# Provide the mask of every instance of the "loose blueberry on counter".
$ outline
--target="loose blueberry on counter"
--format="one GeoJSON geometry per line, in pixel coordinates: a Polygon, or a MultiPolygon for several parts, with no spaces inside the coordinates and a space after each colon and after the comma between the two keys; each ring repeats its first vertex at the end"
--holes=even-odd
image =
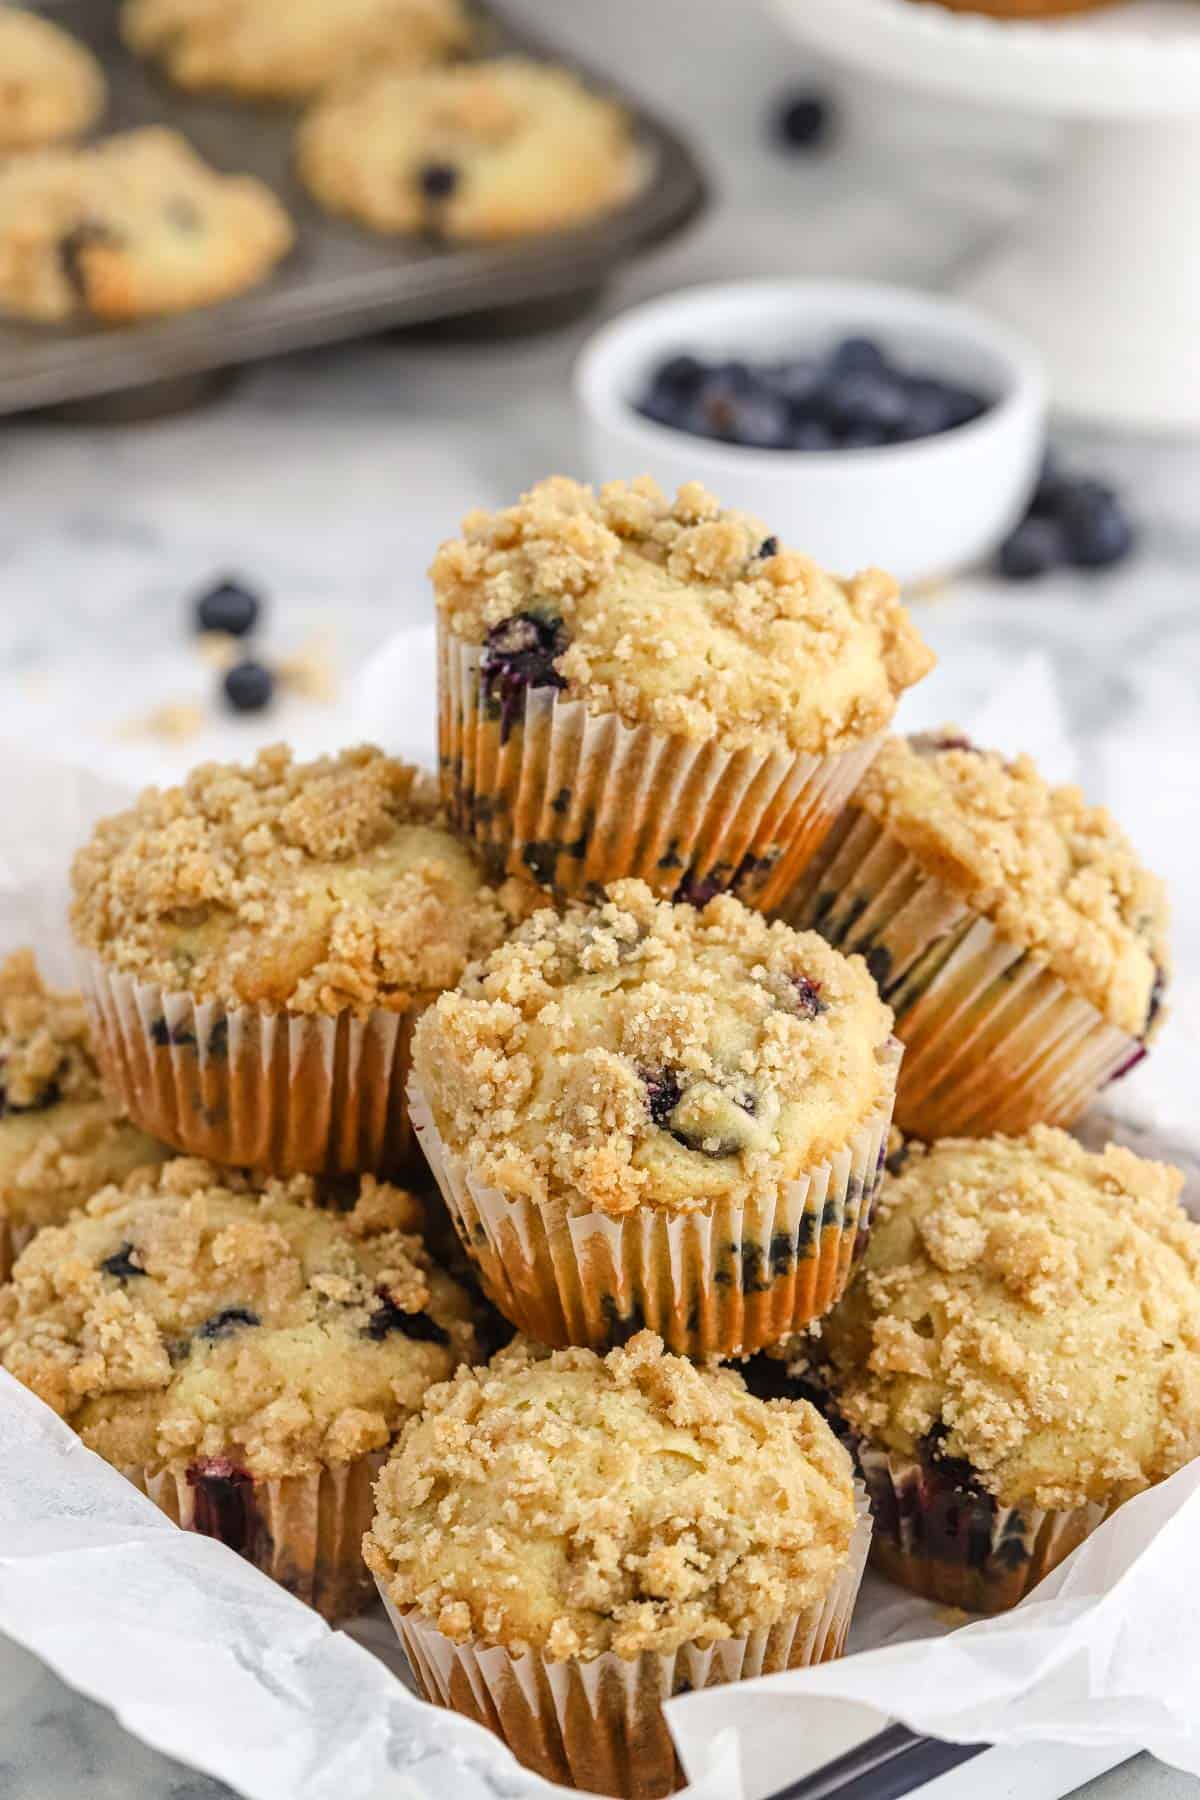
{"type": "Polygon", "coordinates": [[[1026,515],[1000,549],[996,570],[1010,580],[1034,579],[1058,567],[1104,568],[1122,561],[1134,547],[1136,534],[1115,492],[1103,483],[1065,473],[1052,453],[1048,452],[1026,515]]]}
{"type": "Polygon", "coordinates": [[[270,703],[274,693],[275,683],[272,673],[265,665],[253,659],[245,659],[228,670],[224,676],[222,686],[227,703],[235,712],[248,713],[264,710],[270,703]]]}
{"type": "Polygon", "coordinates": [[[834,110],[828,97],[814,89],[786,94],[777,104],[773,121],[774,136],[782,148],[812,150],[827,142],[834,119],[834,110]]]}
{"type": "Polygon", "coordinates": [[[236,637],[247,636],[257,627],[263,604],[254,592],[232,579],[221,582],[200,596],[195,602],[194,619],[196,632],[214,632],[236,637]]]}

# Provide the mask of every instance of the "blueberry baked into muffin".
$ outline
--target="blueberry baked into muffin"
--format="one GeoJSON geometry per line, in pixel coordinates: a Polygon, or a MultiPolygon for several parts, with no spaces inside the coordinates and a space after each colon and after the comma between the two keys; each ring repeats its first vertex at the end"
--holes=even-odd
{"type": "Polygon", "coordinates": [[[0,168],[0,312],[47,322],[94,319],[111,324],[186,311],[228,298],[261,283],[291,247],[294,233],[288,215],[268,187],[251,175],[223,175],[210,168],[177,133],[155,126],[115,135],[85,148],[50,150],[13,159],[0,168]]]}
{"type": "Polygon", "coordinates": [[[440,752],[443,792],[455,818],[500,869],[527,873],[564,894],[591,895],[622,876],[638,876],[659,892],[699,903],[725,888],[765,911],[789,892],[874,754],[902,693],[934,665],[889,577],[873,569],[846,582],[827,574],[746,515],[725,509],[698,484],[686,484],[671,501],[647,478],[593,490],[561,477],[541,482],[510,509],[468,516],[460,538],[442,545],[431,569],[440,627],[440,752]]]}
{"type": "Polygon", "coordinates": [[[202,765],[179,788],[147,790],[129,810],[103,821],[74,862],[73,926],[81,948],[100,1061],[134,1119],[181,1149],[231,1166],[267,1168],[276,1173],[401,1172],[412,1153],[404,1095],[412,1027],[424,1005],[503,939],[521,899],[512,885],[501,896],[486,886],[471,852],[444,827],[435,793],[414,768],[366,747],[301,764],[278,745],[248,765],[202,765]]]}
{"type": "Polygon", "coordinates": [[[107,88],[101,68],[89,50],[49,20],[23,8],[0,3],[0,154],[41,148],[80,135],[94,123],[104,108],[107,88]]]}
{"type": "Polygon", "coordinates": [[[255,1183],[183,1157],[98,1194],[64,1226],[43,1231],[17,1261],[10,1286],[0,1290],[0,1363],[71,1424],[85,1443],[146,1491],[176,1522],[224,1541],[332,1619],[360,1609],[371,1586],[359,1553],[378,1461],[428,1389],[477,1352],[470,1303],[464,1291],[434,1267],[412,1226],[420,1216],[410,1195],[364,1177],[356,1207],[343,1215],[317,1209],[308,1179],[255,1183]]]}
{"type": "Polygon", "coordinates": [[[927,1597],[985,1613],[1012,1606],[1117,1506],[1181,1467],[1200,1450],[1200,1232],[1180,1206],[1181,1173],[1113,1146],[1096,1155],[1059,1130],[1039,1126],[1026,1137],[948,1140],[927,1149],[911,1144],[899,1174],[885,1186],[862,1269],[809,1348],[810,1368],[834,1420],[855,1445],[875,1514],[874,1559],[886,1574],[927,1597]]]}
{"type": "Polygon", "coordinates": [[[815,1410],[802,1401],[765,1404],[749,1395],[737,1374],[665,1354],[657,1337],[644,1332],[602,1360],[583,1348],[550,1353],[519,1341],[483,1369],[465,1371],[430,1391],[377,1483],[377,1514],[363,1549],[427,1698],[464,1712],[503,1736],[519,1759],[550,1779],[637,1800],[668,1794],[682,1781],[660,1706],[671,1694],[830,1659],[840,1655],[865,1559],[869,1527],[855,1496],[850,1460],[815,1410]]]}
{"type": "Polygon", "coordinates": [[[906,1045],[895,1114],[900,1128],[922,1138],[1072,1123],[1102,1086],[1140,1061],[1162,1015],[1169,968],[1166,891],[1104,808],[1089,805],[1077,787],[1047,784],[1028,755],[1009,762],[952,729],[887,742],[782,911],[798,927],[815,928],[844,951],[861,951],[896,1014],[896,1032],[906,1045]]]}
{"type": "Polygon", "coordinates": [[[471,26],[460,0],[124,0],[120,19],[126,44],[137,54],[159,60],[174,83],[191,90],[223,90],[245,99],[305,100],[327,86],[383,66],[412,70],[463,52],[470,46],[471,26]]]}
{"type": "Polygon", "coordinates": [[[118,1105],[103,1089],[91,1046],[82,996],[48,989],[40,977],[32,951],[22,949],[0,963],[0,1282],[7,1280],[14,1257],[41,1227],[60,1223],[102,1187],[121,1180],[139,1166],[160,1164],[170,1153],[123,1117],[118,1105]]]}
{"type": "Polygon", "coordinates": [[[542,1342],[607,1348],[649,1325],[677,1352],[733,1355],[784,1337],[827,1310],[841,1291],[865,1236],[886,1147],[897,1056],[886,1009],[860,959],[845,960],[815,935],[800,935],[722,895],[702,910],[657,900],[642,883],[622,882],[600,908],[540,912],[424,1014],[413,1040],[412,1118],[465,1247],[478,1264],[488,1296],[517,1327],[542,1342]]]}
{"type": "Polygon", "coordinates": [[[404,75],[385,70],[372,78],[331,92],[316,105],[301,128],[297,146],[300,172],[316,199],[331,212],[345,214],[381,233],[424,233],[447,240],[500,241],[562,229],[609,210],[629,195],[635,185],[636,165],[629,121],[619,105],[590,91],[568,70],[515,57],[404,75]]]}

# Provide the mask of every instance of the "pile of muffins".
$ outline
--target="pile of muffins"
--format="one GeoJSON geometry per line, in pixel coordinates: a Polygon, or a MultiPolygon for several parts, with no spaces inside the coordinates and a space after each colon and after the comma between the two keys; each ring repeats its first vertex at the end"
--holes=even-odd
{"type": "MultiPolygon", "coordinates": [[[[318,206],[376,233],[407,234],[413,241],[502,242],[563,229],[611,211],[631,195],[642,176],[631,121],[618,103],[593,91],[567,69],[520,55],[484,55],[485,21],[454,0],[122,0],[121,32],[129,51],[153,63],[182,91],[220,94],[236,102],[282,102],[306,108],[293,134],[296,172],[318,206]]],[[[189,310],[244,292],[264,281],[295,244],[294,222],[274,189],[251,175],[222,173],[208,165],[181,134],[158,124],[112,134],[82,148],[74,142],[98,123],[108,102],[104,70],[86,47],[59,26],[21,6],[0,4],[0,312],[46,321],[92,318],[114,323],[189,310]]]]}
{"type": "Polygon", "coordinates": [[[0,976],[0,1360],[180,1523],[220,1538],[336,1620],[380,1592],[425,1695],[484,1723],[546,1777],[612,1795],[662,1796],[681,1780],[661,1706],[671,1694],[838,1656],[867,1561],[925,1597],[984,1612],[1013,1605],[1115,1508],[1200,1453],[1200,1232],[1180,1207],[1181,1175],[1116,1147],[1092,1155],[1064,1131],[1106,1082],[1141,1059],[1162,1015],[1168,968],[1164,892],[1102,809],[950,731],[907,739],[887,735],[900,697],[934,661],[883,573],[838,580],[693,484],[669,500],[645,479],[592,491],[556,477],[497,514],[473,514],[432,563],[439,638],[439,780],[365,747],[301,766],[279,747],[244,768],[209,765],[100,824],[75,861],[73,921],[91,1036],[77,998],[46,993],[27,954],[0,976]]]}

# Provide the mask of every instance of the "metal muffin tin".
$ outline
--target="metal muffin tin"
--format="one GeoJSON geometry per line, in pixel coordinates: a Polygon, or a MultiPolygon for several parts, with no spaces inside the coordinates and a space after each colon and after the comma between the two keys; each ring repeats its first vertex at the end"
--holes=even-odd
{"type": "MultiPolygon", "coordinates": [[[[632,115],[643,178],[629,200],[616,210],[581,227],[499,247],[442,245],[414,238],[377,236],[323,213],[308,197],[292,166],[292,145],[301,109],[187,95],[125,50],[119,38],[116,0],[48,0],[37,9],[76,35],[99,56],[110,84],[110,103],[95,135],[153,122],[177,128],[218,170],[258,174],[279,194],[297,226],[297,246],[266,282],[234,299],[171,318],[115,328],[94,324],[46,325],[0,318],[0,414],[141,390],[188,393],[193,377],[277,353],[402,326],[501,309],[534,308],[594,289],[625,260],[683,226],[703,205],[706,184],[694,158],[678,135],[618,92],[632,115]]],[[[517,50],[557,60],[554,47],[477,8],[481,55],[517,50]]],[[[613,85],[582,72],[595,85],[613,93],[613,85]]]]}

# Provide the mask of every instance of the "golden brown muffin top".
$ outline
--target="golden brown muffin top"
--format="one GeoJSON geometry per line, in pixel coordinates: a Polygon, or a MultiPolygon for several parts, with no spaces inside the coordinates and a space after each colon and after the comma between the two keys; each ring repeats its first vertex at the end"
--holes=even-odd
{"type": "Polygon", "coordinates": [[[853,803],[886,826],[934,875],[1014,941],[1044,956],[1050,967],[1117,1026],[1141,1037],[1158,1015],[1168,964],[1166,888],[1140,861],[1128,838],[1104,808],[1088,805],[1078,787],[1048,785],[1028,755],[1009,762],[995,753],[977,749],[952,726],[941,732],[887,740],[854,795],[853,803]]]}
{"type": "Polygon", "coordinates": [[[416,1610],[453,1640],[538,1648],[551,1659],[668,1652],[691,1640],[705,1645],[767,1626],[821,1602],[846,1561],[856,1520],[850,1459],[816,1411],[804,1401],[759,1402],[732,1370],[700,1367],[666,1352],[657,1336],[645,1332],[603,1358],[579,1348],[550,1353],[519,1340],[484,1369],[466,1370],[428,1393],[421,1416],[411,1421],[377,1485],[377,1514],[363,1551],[395,1606],[416,1610]]]}
{"type": "Polygon", "coordinates": [[[756,519],[721,507],[697,482],[682,487],[672,502],[646,477],[594,491],[562,476],[540,482],[512,508],[467,517],[461,538],[443,544],[430,570],[443,621],[452,634],[502,657],[515,630],[537,623],[546,663],[545,682],[603,712],[694,740],[719,738],[724,746],[830,753],[856,746],[888,726],[900,693],[926,675],[935,660],[900,603],[895,582],[875,569],[844,582],[778,542],[756,519]]]}
{"type": "Polygon", "coordinates": [[[88,1445],[119,1467],[152,1468],[226,1458],[255,1476],[292,1475],[385,1448],[428,1388],[476,1352],[472,1305],[464,1291],[435,1267],[413,1227],[420,1207],[406,1192],[363,1177],[355,1210],[342,1215],[316,1208],[311,1178],[257,1181],[182,1157],[101,1192],[65,1225],[41,1231],[15,1265],[11,1285],[0,1290],[0,1363],[70,1422],[88,1445]]]}
{"type": "Polygon", "coordinates": [[[840,1411],[855,1431],[890,1451],[965,1460],[981,1486],[1005,1504],[1062,1508],[1126,1498],[1174,1472],[1200,1451],[1200,1231],[1180,1206],[1181,1174],[1116,1146],[1092,1154],[1062,1131],[1039,1126],[1026,1137],[943,1141],[926,1150],[912,1142],[900,1175],[885,1184],[863,1266],[844,1300],[823,1323],[814,1355],[840,1411]]]}
{"type": "Polygon", "coordinates": [[[21,949],[0,963],[0,1221],[23,1227],[54,1222],[109,1182],[121,1179],[139,1165],[160,1162],[171,1153],[125,1120],[114,1100],[104,1092],[93,1056],[82,999],[77,993],[52,990],[43,984],[32,949],[21,949]]]}
{"type": "Polygon", "coordinates": [[[657,899],[643,882],[622,880],[600,907],[539,912],[423,1016],[414,1035],[413,1066],[442,1136],[474,1177],[514,1197],[562,1201],[619,1215],[647,1205],[676,1213],[705,1208],[722,1199],[764,1197],[840,1150],[890,1096],[895,1070],[890,1047],[891,1018],[860,958],[845,958],[817,936],[768,921],[730,896],[718,896],[702,910],[657,899]]]}
{"type": "Polygon", "coordinates": [[[282,744],[263,751],[249,766],[209,764],[196,768],[181,787],[147,790],[129,810],[103,821],[74,861],[72,921],[78,940],[111,967],[201,998],[309,1013],[406,1009],[455,982],[467,963],[500,943],[519,904],[516,883],[499,893],[486,886],[472,854],[444,825],[432,790],[416,769],[367,746],[300,764],[282,744]]]}

